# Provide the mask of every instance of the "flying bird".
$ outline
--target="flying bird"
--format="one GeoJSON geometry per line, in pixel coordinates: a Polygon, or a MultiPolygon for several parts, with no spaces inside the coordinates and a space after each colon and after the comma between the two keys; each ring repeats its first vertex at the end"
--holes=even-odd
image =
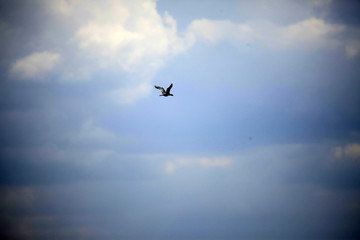
{"type": "Polygon", "coordinates": [[[154,87],[158,89],[160,89],[160,90],[162,93],[163,94],[158,96],[163,96],[165,97],[169,96],[173,96],[173,94],[170,94],[170,91],[173,86],[173,84],[171,84],[166,90],[166,92],[163,87],[157,86],[155,85],[154,87]]]}

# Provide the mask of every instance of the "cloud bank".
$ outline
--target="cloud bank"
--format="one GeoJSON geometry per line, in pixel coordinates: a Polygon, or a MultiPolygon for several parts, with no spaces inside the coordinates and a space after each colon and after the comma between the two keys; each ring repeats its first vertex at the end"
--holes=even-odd
{"type": "Polygon", "coordinates": [[[149,93],[153,79],[158,70],[162,68],[170,58],[185,53],[197,44],[206,43],[216,44],[224,41],[239,45],[261,47],[286,51],[290,49],[315,51],[319,49],[341,49],[349,59],[357,57],[359,52],[359,41],[356,35],[348,33],[360,31],[356,27],[351,28],[341,24],[329,23],[318,17],[308,16],[294,23],[280,25],[269,20],[252,20],[241,22],[237,22],[226,19],[220,20],[213,20],[205,18],[192,20],[188,26],[182,32],[178,31],[176,20],[168,12],[158,13],[156,1],[150,0],[124,1],[107,0],[100,2],[94,1],[90,2],[71,0],[61,0],[53,2],[46,1],[44,5],[49,17],[49,25],[38,38],[38,42],[45,42],[46,49],[32,53],[17,60],[11,67],[9,71],[13,79],[26,80],[46,80],[48,74],[57,73],[55,81],[67,82],[95,80],[97,75],[107,72],[113,72],[113,78],[117,77],[119,84],[115,90],[124,96],[114,100],[123,103],[130,103],[136,101],[140,95],[145,96],[149,93]],[[133,76],[129,78],[122,78],[123,74],[133,76]],[[138,96],[131,92],[141,92],[138,96]],[[58,64],[61,58],[62,64],[58,64]]]}
{"type": "Polygon", "coordinates": [[[283,50],[295,48],[315,50],[325,48],[334,47],[346,44],[336,38],[345,31],[346,27],[342,25],[326,23],[324,20],[312,17],[296,23],[284,26],[277,25],[269,21],[255,21],[242,23],[238,23],[227,20],[211,20],[207,19],[195,20],[191,23],[188,29],[188,34],[193,35],[196,40],[202,42],[216,43],[222,41],[228,41],[237,44],[249,44],[258,45],[269,48],[283,49],[283,50]]]}

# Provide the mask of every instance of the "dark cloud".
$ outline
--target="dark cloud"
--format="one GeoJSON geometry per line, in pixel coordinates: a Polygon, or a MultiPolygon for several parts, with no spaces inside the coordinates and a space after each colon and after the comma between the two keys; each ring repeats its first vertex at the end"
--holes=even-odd
{"type": "Polygon", "coordinates": [[[360,10],[360,2],[357,0],[344,1],[338,0],[336,0],[331,2],[329,6],[329,14],[330,20],[332,20],[337,23],[348,25],[356,27],[360,26],[360,18],[358,13],[360,10]]]}
{"type": "Polygon", "coordinates": [[[28,187],[2,187],[3,204],[5,211],[2,216],[5,226],[11,225],[13,230],[6,229],[3,236],[36,239],[57,238],[62,239],[84,237],[110,239],[114,238],[163,239],[183,239],[194,238],[217,239],[221,238],[232,239],[237,238],[242,239],[255,238],[260,239],[279,238],[296,239],[300,237],[305,239],[354,237],[359,235],[358,224],[359,216],[357,206],[359,188],[335,188],[322,183],[322,176],[316,177],[326,166],[327,161],[324,157],[327,146],[278,146],[242,151],[230,168],[209,171],[198,169],[177,171],[174,175],[168,176],[156,171],[163,165],[153,166],[161,157],[139,162],[139,158],[134,158],[130,161],[117,163],[106,161],[89,170],[95,170],[96,178],[91,181],[66,182],[28,187]],[[32,230],[30,236],[18,230],[23,228],[32,230]],[[288,179],[297,173],[304,178],[288,179]],[[132,178],[124,178],[125,174],[137,176],[132,178]],[[311,159],[307,158],[309,151],[314,155],[311,159]],[[144,178],[151,171],[153,175],[144,178]]]}
{"type": "Polygon", "coordinates": [[[10,159],[3,156],[2,155],[0,185],[29,185],[48,184],[52,184],[67,183],[82,180],[91,180],[91,175],[82,169],[78,166],[71,164],[65,164],[57,162],[52,162],[50,158],[48,161],[34,162],[30,162],[26,159],[22,161],[17,159],[10,159]]]}
{"type": "Polygon", "coordinates": [[[331,148],[324,152],[319,151],[319,149],[311,149],[310,147],[308,154],[302,153],[298,156],[294,156],[295,161],[292,161],[292,165],[285,174],[286,181],[296,184],[302,183],[307,184],[315,184],[324,189],[339,191],[356,191],[360,190],[360,168],[359,159],[349,162],[343,159],[334,159],[331,148]]]}

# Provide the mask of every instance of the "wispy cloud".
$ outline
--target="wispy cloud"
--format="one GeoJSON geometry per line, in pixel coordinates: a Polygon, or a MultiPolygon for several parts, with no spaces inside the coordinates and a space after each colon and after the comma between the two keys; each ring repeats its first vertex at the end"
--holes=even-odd
{"type": "Polygon", "coordinates": [[[116,102],[120,104],[126,104],[131,103],[138,99],[146,96],[150,91],[152,89],[150,84],[146,82],[141,84],[133,87],[129,87],[127,88],[114,90],[107,93],[108,95],[112,100],[112,101],[116,102]]]}
{"type": "Polygon", "coordinates": [[[103,128],[102,127],[95,124],[93,119],[87,119],[82,125],[80,129],[77,133],[70,137],[70,139],[74,141],[74,143],[83,143],[96,141],[98,143],[106,141],[110,141],[108,142],[114,141],[117,139],[116,135],[112,132],[103,128]]]}
{"type": "Polygon", "coordinates": [[[345,27],[341,25],[335,24],[326,23],[323,19],[311,18],[285,27],[281,29],[282,33],[282,43],[286,46],[300,46],[320,48],[327,47],[335,46],[339,44],[337,38],[336,40],[336,35],[344,31],[345,27]]]}
{"type": "Polygon", "coordinates": [[[195,20],[191,22],[187,30],[189,35],[198,41],[202,42],[206,42],[215,43],[219,41],[224,41],[224,40],[228,41],[237,42],[249,42],[253,37],[253,30],[250,26],[246,24],[233,22],[229,20],[217,20],[202,19],[198,20],[195,20]]]}
{"type": "Polygon", "coordinates": [[[166,173],[169,174],[173,174],[178,170],[184,168],[224,168],[229,167],[232,163],[233,159],[226,157],[203,157],[199,158],[179,158],[172,161],[170,161],[166,162],[164,168],[166,173]]]}
{"type": "MultiPolygon", "coordinates": [[[[188,34],[194,37],[197,42],[207,42],[214,43],[222,41],[228,41],[237,44],[245,44],[249,43],[256,44],[270,48],[283,49],[299,48],[304,49],[319,49],[339,46],[343,46],[347,44],[346,40],[339,39],[339,35],[345,31],[346,27],[342,25],[328,23],[322,19],[312,17],[293,24],[282,26],[269,21],[261,20],[262,21],[238,22],[234,22],[227,20],[213,20],[207,19],[195,20],[189,25],[188,34]]],[[[350,53],[355,51],[349,48],[350,53]]]]}
{"type": "Polygon", "coordinates": [[[60,54],[47,51],[42,52],[35,52],[31,54],[16,61],[11,68],[10,71],[11,76],[17,79],[26,80],[38,81],[42,80],[45,75],[53,70],[60,60],[60,54]]]}
{"type": "Polygon", "coordinates": [[[346,56],[350,58],[354,58],[354,57],[358,56],[358,55],[360,52],[360,40],[353,40],[351,41],[347,44],[347,45],[345,49],[346,53],[346,56]]]}

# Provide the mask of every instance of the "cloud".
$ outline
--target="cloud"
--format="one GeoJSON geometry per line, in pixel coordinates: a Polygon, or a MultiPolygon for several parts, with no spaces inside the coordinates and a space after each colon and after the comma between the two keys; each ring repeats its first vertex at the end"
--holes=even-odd
{"type": "Polygon", "coordinates": [[[282,29],[282,33],[283,33],[281,42],[286,46],[297,45],[303,46],[318,47],[325,47],[339,44],[338,41],[331,37],[344,31],[345,26],[334,24],[327,24],[324,20],[315,18],[311,18],[288,26],[282,29]]]}
{"type": "Polygon", "coordinates": [[[164,167],[167,174],[174,174],[178,169],[185,168],[225,168],[230,166],[232,162],[232,158],[222,157],[216,157],[212,158],[206,157],[203,157],[199,158],[180,158],[173,161],[170,161],[166,162],[164,167]]]}
{"type": "MultiPolygon", "coordinates": [[[[155,0],[120,1],[106,0],[101,2],[95,1],[90,2],[73,0],[58,0],[53,2],[43,1],[48,19],[44,19],[47,25],[42,26],[43,31],[31,40],[32,43],[45,45],[48,50],[43,52],[35,52],[16,61],[9,71],[12,77],[17,79],[38,81],[44,80],[48,73],[54,73],[61,58],[61,72],[58,71],[54,79],[60,82],[67,83],[94,80],[95,76],[110,73],[118,78],[118,92],[129,92],[128,88],[149,88],[154,75],[164,64],[170,58],[186,52],[194,43],[187,36],[178,32],[176,20],[166,12],[162,14],[158,13],[155,0]],[[126,77],[122,78],[127,73],[131,80],[126,77]]],[[[134,94],[132,98],[126,97],[126,102],[134,101],[138,98],[134,94]]]]}
{"type": "Polygon", "coordinates": [[[72,9],[71,15],[86,19],[77,30],[72,39],[74,40],[80,49],[94,55],[98,56],[105,67],[112,66],[116,66],[126,72],[138,73],[139,72],[153,72],[160,68],[168,57],[184,52],[187,48],[185,41],[179,38],[175,21],[167,12],[163,17],[158,14],[155,1],[149,0],[143,1],[128,2],[110,1],[105,1],[105,3],[88,5],[87,3],[80,3],[78,7],[72,9]],[[90,18],[86,17],[90,14],[90,18]]]}
{"type": "Polygon", "coordinates": [[[346,47],[345,52],[346,50],[346,56],[350,58],[354,58],[355,57],[359,54],[360,50],[360,40],[352,40],[346,47]]]}
{"type": "MultiPolygon", "coordinates": [[[[89,164],[88,152],[93,150],[84,149],[84,153],[77,157],[85,163],[78,167],[70,160],[66,169],[60,165],[46,165],[43,170],[48,171],[44,184],[30,187],[16,186],[20,191],[13,188],[1,195],[3,206],[7,209],[5,217],[13,216],[12,229],[21,226],[16,223],[21,223],[26,219],[33,219],[28,226],[34,236],[43,236],[44,225],[54,235],[65,233],[68,238],[81,236],[76,232],[72,232],[78,224],[89,229],[95,239],[120,236],[126,238],[144,238],[151,236],[159,238],[172,237],[184,232],[189,234],[183,236],[189,238],[194,236],[206,238],[209,234],[231,239],[224,231],[231,232],[233,236],[241,236],[244,231],[247,237],[255,238],[272,236],[285,238],[298,234],[296,226],[302,223],[308,231],[317,231],[319,226],[324,227],[328,225],[325,219],[333,219],[332,227],[342,226],[337,223],[344,215],[348,216],[345,224],[356,230],[356,219],[348,214],[356,210],[352,205],[358,203],[358,185],[355,191],[342,191],[326,187],[323,178],[334,182],[343,181],[350,172],[346,171],[339,178],[337,169],[324,175],[324,156],[332,149],[316,144],[298,144],[261,147],[241,150],[236,153],[236,162],[229,157],[192,157],[176,158],[166,163],[166,159],[174,155],[151,155],[135,154],[131,156],[109,151],[93,151],[93,163],[89,164]],[[170,175],[181,169],[192,168],[194,174],[180,174],[170,178],[163,175],[164,165],[169,167],[166,173],[170,175]],[[203,168],[224,168],[232,166],[220,175],[212,173],[201,175],[203,168]],[[143,225],[149,226],[140,236],[137,230],[143,225]],[[124,232],[112,223],[120,223],[128,230],[124,232]],[[271,229],[281,229],[287,227],[281,235],[271,229]],[[193,229],[200,221],[204,227],[193,229]],[[297,223],[289,227],[285,224],[290,221],[297,223]],[[270,228],[268,218],[273,220],[270,228]],[[104,230],[96,233],[97,228],[104,230]],[[314,210],[309,213],[308,208],[314,210]]],[[[40,171],[28,165],[23,167],[24,174],[42,175],[40,171]]],[[[14,167],[5,170],[16,172],[18,168],[14,167]]]]}
{"type": "Polygon", "coordinates": [[[114,133],[96,124],[93,119],[90,118],[84,122],[83,122],[78,131],[73,132],[67,136],[68,140],[73,144],[84,145],[96,145],[94,146],[110,145],[115,142],[119,142],[118,136],[114,133]]]}
{"type": "Polygon", "coordinates": [[[22,80],[30,80],[37,81],[42,80],[45,75],[53,70],[59,62],[60,58],[60,54],[47,51],[42,52],[35,52],[30,55],[16,61],[11,68],[10,71],[11,77],[22,80]]]}
{"type": "MultiPolygon", "coordinates": [[[[50,25],[55,24],[58,28],[47,28],[46,36],[54,35],[55,29],[62,32],[62,40],[58,47],[61,48],[62,56],[66,61],[58,80],[64,83],[78,82],[83,80],[90,81],[96,76],[109,73],[117,78],[118,84],[109,94],[116,92],[121,98],[114,98],[116,102],[129,103],[136,101],[139,97],[147,95],[152,84],[153,77],[160,68],[165,64],[168,59],[185,52],[192,46],[193,42],[187,35],[178,32],[176,20],[166,12],[162,14],[158,13],[155,0],[122,1],[106,0],[101,2],[95,1],[58,0],[54,2],[45,2],[46,9],[51,17],[50,25]]],[[[52,39],[50,45],[57,43],[59,39],[52,39]]]]}
{"type": "Polygon", "coordinates": [[[189,35],[193,36],[194,39],[199,42],[205,42],[216,43],[220,41],[229,41],[236,44],[243,44],[252,43],[261,45],[266,47],[280,49],[285,49],[297,47],[315,49],[327,47],[331,47],[339,45],[340,41],[335,37],[345,31],[345,26],[337,24],[332,24],[326,23],[324,20],[313,17],[293,24],[283,26],[275,24],[269,21],[255,21],[240,23],[233,22],[228,20],[211,20],[207,19],[195,20],[190,24],[187,30],[189,35]]]}
{"type": "Polygon", "coordinates": [[[183,32],[178,32],[177,21],[168,13],[159,13],[154,0],[120,1],[106,0],[101,2],[95,1],[88,2],[73,0],[58,0],[56,1],[45,1],[45,8],[49,17],[48,24],[34,42],[45,43],[49,51],[43,52],[37,52],[16,61],[10,70],[12,77],[23,80],[44,80],[47,74],[54,72],[61,58],[61,72],[53,78],[66,83],[87,80],[93,80],[101,74],[108,74],[118,79],[118,86],[114,87],[115,91],[122,95],[121,100],[114,98],[120,103],[130,103],[135,101],[141,96],[146,96],[157,71],[162,68],[169,59],[180,54],[184,53],[196,43],[215,43],[226,41],[235,44],[248,44],[278,50],[286,50],[295,48],[312,50],[337,47],[345,49],[346,55],[350,58],[357,56],[359,51],[359,45],[356,36],[346,37],[342,34],[350,31],[346,26],[338,24],[331,24],[322,19],[307,15],[305,19],[283,25],[271,20],[252,19],[238,23],[227,19],[220,20],[202,19],[194,19],[183,32]],[[142,94],[132,94],[138,91],[142,94]],[[132,77],[121,77],[125,75],[132,77]]]}
{"type": "Polygon", "coordinates": [[[360,143],[354,143],[350,144],[347,144],[344,149],[344,153],[347,157],[348,156],[355,158],[359,158],[360,156],[360,143]]]}
{"type": "Polygon", "coordinates": [[[54,12],[52,13],[59,14],[67,15],[71,14],[72,9],[70,1],[64,0],[55,0],[50,3],[47,1],[45,1],[45,4],[47,4],[48,8],[52,10],[54,12]]]}
{"type": "Polygon", "coordinates": [[[333,150],[332,159],[335,160],[350,163],[360,163],[360,143],[350,143],[343,146],[338,146],[333,148],[333,150]]]}
{"type": "Polygon", "coordinates": [[[189,35],[193,37],[198,41],[208,42],[213,43],[223,40],[239,42],[239,41],[246,42],[250,41],[254,33],[253,32],[251,27],[247,24],[235,23],[229,20],[216,20],[202,19],[200,20],[195,20],[191,22],[187,30],[189,35]]]}

